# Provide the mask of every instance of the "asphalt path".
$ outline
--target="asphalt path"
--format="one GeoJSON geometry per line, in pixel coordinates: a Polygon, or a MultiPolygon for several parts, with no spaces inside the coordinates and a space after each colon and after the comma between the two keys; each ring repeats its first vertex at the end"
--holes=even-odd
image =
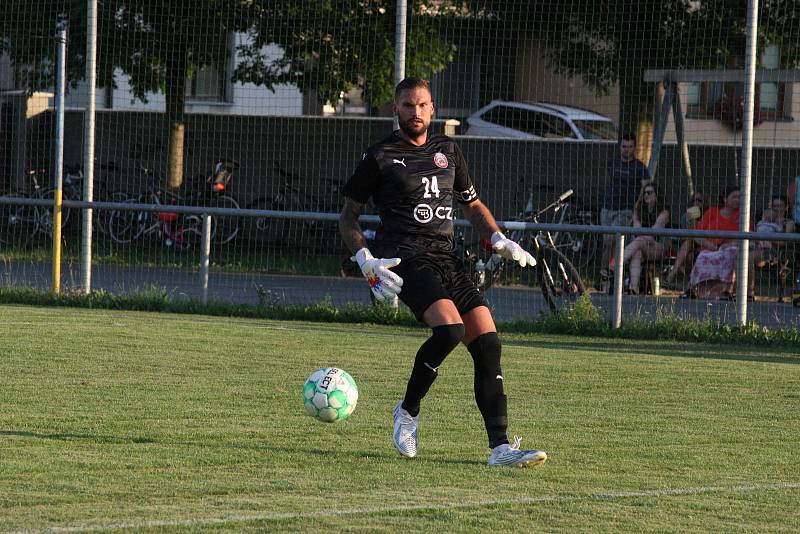
{"type": "MultiPolygon", "coordinates": [[[[356,278],[277,275],[254,273],[211,272],[209,276],[207,295],[209,300],[228,302],[257,304],[261,296],[275,303],[298,304],[312,304],[327,300],[335,307],[343,307],[350,303],[366,305],[370,303],[369,292],[363,279],[356,278]]],[[[201,299],[203,293],[200,275],[197,271],[177,269],[109,266],[101,265],[93,267],[92,284],[94,290],[104,290],[114,294],[125,294],[153,290],[163,290],[173,299],[201,299]]],[[[736,306],[734,302],[679,299],[676,292],[666,292],[661,297],[645,296],[623,296],[623,321],[635,317],[653,320],[668,316],[709,320],[726,324],[736,324],[736,306]]],[[[549,311],[539,290],[520,287],[494,287],[485,294],[497,321],[529,320],[549,311]]],[[[0,286],[51,288],[51,267],[49,263],[13,260],[0,263],[0,286]]],[[[748,319],[768,328],[783,327],[800,328],[800,308],[794,308],[788,303],[778,303],[772,298],[748,303],[748,319]]],[[[80,273],[78,264],[63,264],[62,269],[62,291],[80,290],[80,273]]],[[[612,312],[612,296],[601,293],[591,293],[591,300],[610,320],[612,312]]]]}

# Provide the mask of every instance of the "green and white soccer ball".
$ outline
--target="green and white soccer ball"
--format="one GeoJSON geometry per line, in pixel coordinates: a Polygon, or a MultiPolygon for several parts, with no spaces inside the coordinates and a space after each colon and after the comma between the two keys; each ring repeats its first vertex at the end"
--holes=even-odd
{"type": "Polygon", "coordinates": [[[303,390],[303,401],[307,411],[310,415],[322,421],[331,423],[346,419],[355,409],[358,398],[358,388],[352,376],[343,370],[332,367],[319,369],[313,372],[306,381],[303,390]]]}

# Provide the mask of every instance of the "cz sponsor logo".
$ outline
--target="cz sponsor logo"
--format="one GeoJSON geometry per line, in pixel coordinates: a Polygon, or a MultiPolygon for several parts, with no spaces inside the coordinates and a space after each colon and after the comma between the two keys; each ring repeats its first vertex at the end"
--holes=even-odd
{"type": "Polygon", "coordinates": [[[427,204],[419,204],[414,208],[413,215],[415,220],[421,223],[428,223],[432,221],[434,217],[440,220],[452,220],[452,207],[441,206],[434,208],[427,204]]]}

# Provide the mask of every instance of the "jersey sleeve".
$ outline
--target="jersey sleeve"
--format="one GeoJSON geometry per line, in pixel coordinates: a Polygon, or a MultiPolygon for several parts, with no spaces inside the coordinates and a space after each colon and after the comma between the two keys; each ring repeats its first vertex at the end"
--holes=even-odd
{"type": "Polygon", "coordinates": [[[455,174],[453,185],[453,193],[456,200],[461,204],[470,204],[478,199],[478,195],[470,177],[466,161],[460,148],[457,144],[454,144],[455,174]]]}
{"type": "Polygon", "coordinates": [[[377,189],[379,180],[380,173],[378,165],[374,155],[370,150],[363,154],[362,159],[353,174],[347,182],[342,190],[342,194],[360,203],[365,204],[377,189]]]}

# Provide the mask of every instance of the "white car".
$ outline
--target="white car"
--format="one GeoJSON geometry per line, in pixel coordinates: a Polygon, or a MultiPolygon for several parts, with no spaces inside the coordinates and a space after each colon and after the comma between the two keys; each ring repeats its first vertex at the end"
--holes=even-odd
{"type": "Polygon", "coordinates": [[[545,103],[529,103],[494,100],[467,118],[468,128],[464,134],[478,136],[503,137],[523,139],[562,139],[585,140],[619,140],[617,127],[610,118],[584,109],[545,103]]]}

